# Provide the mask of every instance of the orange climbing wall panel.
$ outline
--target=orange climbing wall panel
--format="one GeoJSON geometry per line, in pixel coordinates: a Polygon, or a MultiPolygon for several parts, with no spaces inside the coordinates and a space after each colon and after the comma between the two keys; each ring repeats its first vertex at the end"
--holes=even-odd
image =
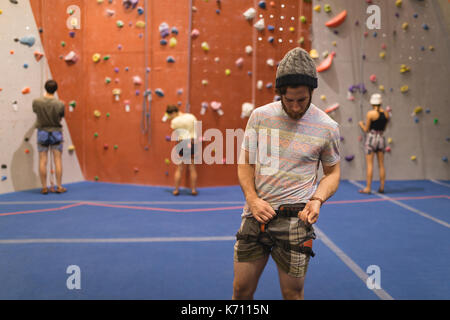
{"type": "MultiPolygon", "coordinates": [[[[120,1],[60,0],[30,0],[38,27],[42,29],[41,38],[53,78],[59,82],[59,97],[66,102],[77,101],[73,112],[66,112],[66,118],[79,162],[86,179],[110,182],[156,185],[173,185],[174,164],[167,165],[164,160],[169,157],[173,144],[164,138],[172,133],[168,124],[161,121],[167,104],[179,104],[182,111],[189,109],[202,123],[203,131],[215,127],[224,134],[226,129],[245,128],[247,119],[240,119],[242,102],[252,102],[259,106],[274,100],[274,90],[264,87],[261,91],[256,89],[256,80],[263,80],[264,84],[275,81],[275,67],[267,67],[266,60],[270,58],[278,62],[286,51],[296,46],[301,35],[305,38],[304,47],[309,50],[309,24],[299,23],[298,16],[303,15],[311,22],[311,4],[296,0],[275,1],[275,7],[259,8],[258,1],[223,1],[220,7],[216,1],[193,0],[196,9],[192,14],[192,28],[200,31],[199,37],[192,40],[189,56],[189,1],[170,1],[140,0],[137,6],[146,7],[147,21],[145,28],[136,27],[136,22],[145,20],[145,15],[138,13],[137,8],[126,10],[120,1]],[[178,29],[178,34],[168,35],[177,39],[176,47],[162,46],[158,27],[163,22],[178,29]],[[69,15],[66,8],[76,4],[80,9],[79,30],[69,30],[66,25],[69,15]],[[221,101],[224,115],[220,116],[210,108],[200,116],[201,102],[221,101]],[[257,32],[253,25],[260,15],[277,29],[272,31],[257,32]],[[144,93],[147,88],[153,92],[149,121],[145,121],[144,93]],[[254,7],[258,13],[253,22],[246,21],[241,14],[250,7],[254,7]],[[78,61],[70,66],[62,59],[71,51],[77,52],[78,61]],[[209,42],[210,51],[206,53],[200,48],[203,41],[209,42]],[[114,87],[122,90],[117,102],[112,93],[114,87]],[[253,46],[253,54],[249,56],[244,52],[246,44],[253,46]],[[245,58],[242,68],[235,67],[235,61],[240,57],[245,58]],[[141,86],[133,83],[133,76],[139,76],[142,80],[141,86]],[[102,58],[96,63],[91,59],[97,52],[102,58]],[[165,95],[161,98],[154,93],[160,87],[165,95]],[[130,112],[125,111],[125,99],[130,101],[130,112]],[[176,59],[174,64],[165,62],[169,55],[176,59]],[[266,39],[272,35],[276,40],[271,44],[266,39]],[[118,20],[123,21],[123,28],[116,26],[118,20]],[[224,69],[230,69],[231,74],[226,77],[224,69]],[[94,117],[94,111],[100,111],[100,117],[94,117]],[[208,80],[208,86],[201,85],[204,79],[208,80]],[[290,26],[296,29],[292,32],[288,31],[290,26]]],[[[200,186],[237,185],[236,164],[202,164],[198,168],[200,186]]]]}

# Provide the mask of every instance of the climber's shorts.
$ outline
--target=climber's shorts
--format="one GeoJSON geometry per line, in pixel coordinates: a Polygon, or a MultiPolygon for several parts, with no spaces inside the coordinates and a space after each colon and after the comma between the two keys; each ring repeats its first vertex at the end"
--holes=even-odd
{"type": "Polygon", "coordinates": [[[63,142],[61,142],[55,145],[43,145],[39,143],[37,143],[38,152],[46,152],[50,149],[55,150],[59,150],[61,153],[63,150],[63,142]]]}
{"type": "Polygon", "coordinates": [[[378,131],[372,130],[367,134],[365,144],[365,154],[368,155],[378,152],[384,152],[385,148],[385,139],[382,131],[378,131]]]}
{"type": "Polygon", "coordinates": [[[264,226],[264,231],[262,231],[261,224],[253,217],[243,217],[240,228],[236,236],[237,240],[234,247],[234,262],[251,262],[262,258],[270,254],[279,268],[288,274],[294,277],[300,278],[306,275],[309,259],[312,254],[312,239],[315,239],[314,230],[312,226],[307,226],[297,217],[285,217],[277,216],[264,226]],[[301,250],[307,245],[310,251],[301,250]]]}

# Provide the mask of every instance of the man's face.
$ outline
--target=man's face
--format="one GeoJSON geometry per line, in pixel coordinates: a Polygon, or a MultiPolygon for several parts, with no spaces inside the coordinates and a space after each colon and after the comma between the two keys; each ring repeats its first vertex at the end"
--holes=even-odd
{"type": "Polygon", "coordinates": [[[285,95],[282,95],[281,100],[284,111],[288,114],[289,117],[295,120],[299,120],[304,114],[307,110],[310,104],[311,100],[311,96],[309,87],[305,86],[299,86],[301,87],[294,88],[288,87],[285,95]]]}

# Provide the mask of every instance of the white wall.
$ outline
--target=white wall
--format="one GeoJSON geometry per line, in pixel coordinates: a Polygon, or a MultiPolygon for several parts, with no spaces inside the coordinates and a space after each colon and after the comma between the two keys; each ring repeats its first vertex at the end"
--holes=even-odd
{"type": "MultiPolygon", "coordinates": [[[[0,165],[6,165],[8,169],[0,169],[0,177],[6,176],[6,180],[0,181],[0,194],[10,192],[36,188],[40,188],[40,183],[38,169],[38,153],[36,143],[36,131],[33,127],[36,117],[31,108],[32,100],[44,93],[44,82],[52,77],[45,57],[38,62],[34,58],[34,51],[44,52],[29,1],[22,0],[15,4],[2,0],[0,7],[1,12],[0,17],[0,72],[0,139],[0,165]],[[35,44],[31,47],[15,42],[14,38],[21,38],[25,36],[34,36],[36,40],[35,44]],[[24,87],[30,87],[31,92],[25,95],[21,93],[24,87]],[[13,101],[17,101],[17,112],[13,108],[13,101]],[[28,68],[23,68],[24,64],[28,64],[28,68]],[[29,137],[29,142],[25,141],[25,137],[29,137]],[[9,54],[12,49],[15,54],[9,54]],[[29,153],[24,153],[27,148],[29,153]]],[[[83,178],[75,152],[69,154],[67,149],[72,143],[67,126],[64,120],[63,125],[63,132],[65,141],[63,155],[63,183],[82,181],[83,178]]]]}
{"type": "MultiPolygon", "coordinates": [[[[440,3],[448,10],[443,10],[438,1],[403,0],[402,8],[397,8],[393,0],[376,0],[371,2],[381,8],[381,30],[368,30],[365,20],[370,16],[366,13],[367,1],[315,0],[312,5],[322,5],[321,13],[313,12],[313,38],[312,47],[321,54],[325,51],[336,51],[337,54],[331,69],[319,74],[319,87],[313,100],[315,104],[324,108],[336,102],[340,102],[340,108],[330,115],[341,124],[341,135],[345,138],[341,146],[342,156],[355,155],[353,162],[342,161],[342,178],[365,180],[365,163],[363,149],[363,142],[357,139],[362,133],[357,124],[371,108],[369,102],[370,94],[380,92],[379,85],[384,85],[384,107],[391,106],[393,111],[385,136],[392,138],[391,153],[386,153],[387,179],[450,179],[449,163],[441,160],[445,156],[450,158],[450,141],[445,140],[450,136],[449,96],[450,70],[449,60],[450,56],[449,37],[446,25],[449,3],[445,1],[440,3]],[[348,10],[347,20],[337,28],[338,35],[323,24],[345,9],[348,10]],[[346,100],[348,88],[363,82],[368,91],[365,95],[354,93],[355,101],[346,100]],[[424,112],[418,116],[420,122],[416,123],[411,115],[417,105],[430,110],[429,114],[424,112]],[[401,74],[400,67],[404,63],[412,69],[409,73],[401,74]],[[399,92],[402,85],[409,85],[409,91],[406,95],[399,92]],[[326,3],[331,4],[332,13],[325,13],[323,8],[326,3]],[[372,74],[376,74],[378,81],[374,84],[369,79],[372,74]],[[381,60],[378,54],[382,51],[386,51],[386,58],[381,60]],[[410,25],[406,32],[401,27],[404,21],[410,25]],[[425,23],[430,27],[426,32],[421,26],[425,23]],[[320,101],[320,95],[326,95],[327,101],[320,101]],[[416,161],[409,160],[412,155],[417,157],[416,161]],[[437,125],[432,122],[436,117],[439,121],[437,125]],[[434,52],[428,49],[430,45],[434,46],[434,52]],[[386,44],[386,50],[382,50],[382,44],[386,44]],[[421,46],[425,46],[425,51],[420,50],[421,46]],[[367,59],[361,59],[364,53],[367,59]],[[418,18],[412,17],[417,12],[418,18]],[[363,36],[367,30],[368,36],[363,36]],[[374,31],[378,34],[374,37],[374,31]]],[[[374,178],[379,179],[376,164],[374,178]]]]}

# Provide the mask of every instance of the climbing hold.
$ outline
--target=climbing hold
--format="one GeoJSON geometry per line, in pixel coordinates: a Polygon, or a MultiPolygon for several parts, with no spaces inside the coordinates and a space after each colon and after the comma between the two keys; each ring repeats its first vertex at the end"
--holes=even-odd
{"type": "Polygon", "coordinates": [[[311,57],[311,58],[315,59],[319,58],[319,55],[317,50],[316,49],[312,49],[312,51],[311,49],[309,53],[311,57]]]}
{"type": "Polygon", "coordinates": [[[34,36],[26,36],[19,39],[19,41],[20,43],[28,46],[31,47],[35,44],[35,40],[36,41],[34,36]]]}
{"type": "Polygon", "coordinates": [[[94,138],[97,138],[99,135],[96,131],[94,134],[94,138]]]}
{"type": "Polygon", "coordinates": [[[198,37],[200,34],[200,33],[198,29],[193,29],[191,33],[191,37],[194,39],[198,37]]]}
{"type": "Polygon", "coordinates": [[[238,58],[235,62],[235,65],[239,68],[243,66],[244,59],[242,57],[238,58]]]}
{"type": "Polygon", "coordinates": [[[22,94],[26,94],[30,93],[31,89],[28,87],[26,87],[22,89],[22,94]]]}
{"type": "Polygon", "coordinates": [[[69,102],[69,105],[71,108],[75,108],[76,106],[76,101],[73,100],[69,102]]]}
{"type": "Polygon", "coordinates": [[[95,110],[94,112],[94,116],[97,118],[99,118],[101,116],[101,112],[99,110],[95,110]]]}
{"type": "Polygon", "coordinates": [[[176,27],[172,27],[171,29],[171,33],[175,35],[178,35],[179,32],[177,28],[176,27]]]}
{"type": "Polygon", "coordinates": [[[122,3],[125,9],[135,9],[137,5],[139,0],[123,0],[123,2],[122,3]]]}
{"type": "Polygon", "coordinates": [[[300,22],[305,24],[307,22],[307,18],[306,17],[302,15],[302,17],[301,15],[299,19],[300,21],[300,22]]]}
{"type": "Polygon", "coordinates": [[[115,100],[115,101],[119,101],[121,92],[121,89],[117,88],[114,88],[112,91],[113,96],[114,94],[115,100]]]}
{"type": "Polygon", "coordinates": [[[144,21],[140,20],[136,22],[136,27],[139,28],[145,28],[146,24],[144,21]]]}
{"type": "Polygon", "coordinates": [[[164,158],[166,159],[164,160],[166,165],[169,165],[170,164],[170,160],[168,158],[164,158]]]}
{"type": "Polygon", "coordinates": [[[204,79],[202,81],[202,85],[204,86],[208,85],[209,81],[208,83],[208,80],[204,79]]]}
{"type": "Polygon", "coordinates": [[[410,67],[409,67],[404,64],[403,63],[400,67],[400,71],[401,73],[405,73],[410,71],[410,67]]]}
{"type": "Polygon", "coordinates": [[[30,151],[29,149],[25,149],[24,151],[27,155],[28,153],[29,155],[30,151]]]}
{"type": "Polygon", "coordinates": [[[257,83],[257,88],[258,90],[262,90],[263,86],[263,81],[262,80],[258,80],[257,83]]]}
{"type": "Polygon", "coordinates": [[[340,106],[339,103],[336,103],[327,108],[325,110],[326,113],[330,113],[336,110],[340,106]]]}
{"type": "Polygon", "coordinates": [[[70,152],[73,152],[75,150],[75,146],[74,145],[70,145],[68,148],[69,153],[70,152]]]}
{"type": "Polygon", "coordinates": [[[203,51],[208,52],[210,49],[209,44],[206,42],[202,42],[201,47],[203,50],[203,51]]]}
{"type": "Polygon", "coordinates": [[[321,11],[321,5],[317,5],[314,7],[314,11],[319,12],[321,11]]]}
{"type": "Polygon", "coordinates": [[[429,30],[429,26],[427,24],[423,24],[422,27],[424,30],[429,30]]]}
{"type": "Polygon", "coordinates": [[[209,104],[208,102],[202,102],[201,105],[200,115],[204,115],[206,113],[207,107],[208,109],[209,104]]]}
{"type": "Polygon", "coordinates": [[[136,76],[133,77],[133,84],[136,85],[140,85],[142,84],[142,80],[141,77],[136,75],[136,76]]]}
{"type": "Polygon", "coordinates": [[[388,137],[387,142],[389,144],[391,144],[393,141],[394,140],[390,137],[388,137]]]}
{"type": "Polygon", "coordinates": [[[125,100],[124,102],[125,106],[125,110],[126,112],[130,112],[130,100],[125,100]]]}
{"type": "Polygon", "coordinates": [[[325,95],[321,95],[320,98],[323,102],[324,101],[326,100],[326,96],[325,95]]]}
{"type": "Polygon", "coordinates": [[[259,20],[254,24],[254,27],[259,31],[264,31],[265,27],[265,25],[264,18],[263,18],[259,20]]]}
{"type": "Polygon", "coordinates": [[[448,157],[447,156],[443,156],[442,159],[443,162],[448,162],[448,157]]]}
{"type": "Polygon", "coordinates": [[[168,56],[166,60],[168,63],[175,63],[175,59],[171,56],[168,56]]]}
{"type": "Polygon", "coordinates": [[[6,176],[2,176],[1,179],[1,181],[3,181],[7,180],[7,177],[6,176]]]}
{"type": "Polygon", "coordinates": [[[95,181],[98,181],[99,179],[98,175],[97,177],[96,175],[94,178],[95,181]]]}
{"type": "Polygon", "coordinates": [[[103,57],[103,60],[106,61],[110,59],[110,57],[111,56],[107,55],[103,57]]]}
{"type": "Polygon", "coordinates": [[[385,152],[391,152],[391,148],[392,147],[388,146],[385,148],[385,152]]]}
{"type": "Polygon", "coordinates": [[[400,89],[401,93],[407,93],[409,91],[409,87],[406,85],[402,86],[400,89]]]}
{"type": "Polygon", "coordinates": [[[174,48],[177,44],[177,39],[175,37],[171,37],[169,41],[169,47],[174,48]]]}
{"type": "Polygon", "coordinates": [[[349,162],[353,160],[355,156],[353,155],[348,155],[350,156],[345,156],[345,160],[349,162]]]}
{"type": "Polygon", "coordinates": [[[246,20],[252,20],[256,15],[256,10],[254,8],[250,8],[243,13],[243,14],[246,20]]]}
{"type": "Polygon", "coordinates": [[[66,63],[69,64],[73,64],[77,62],[78,60],[78,56],[74,51],[70,51],[64,58],[64,61],[68,62],[66,63]]]}
{"type": "Polygon", "coordinates": [[[382,51],[384,52],[380,52],[379,57],[382,59],[384,59],[386,55],[386,52],[382,51]]]}
{"type": "Polygon", "coordinates": [[[212,109],[216,111],[219,115],[220,116],[222,116],[224,113],[222,109],[222,103],[216,101],[212,101],[210,105],[212,109]]]}
{"type": "Polygon", "coordinates": [[[44,55],[44,54],[38,51],[36,51],[34,52],[34,56],[36,60],[36,61],[40,61],[44,55]]]}
{"type": "Polygon", "coordinates": [[[101,58],[101,54],[97,53],[95,53],[92,57],[93,62],[95,63],[99,62],[101,58]]]}
{"type": "Polygon", "coordinates": [[[160,36],[163,38],[167,37],[168,36],[170,32],[169,31],[169,27],[167,23],[165,22],[164,22],[160,24],[159,27],[160,36]]]}
{"type": "Polygon", "coordinates": [[[433,121],[434,124],[438,124],[438,118],[435,118],[433,121]]]}
{"type": "Polygon", "coordinates": [[[249,117],[252,112],[255,108],[254,104],[246,102],[247,103],[243,103],[242,106],[241,118],[249,117]]]}
{"type": "Polygon", "coordinates": [[[268,59],[266,62],[267,65],[271,67],[273,67],[275,63],[274,59],[268,59]]]}
{"type": "Polygon", "coordinates": [[[347,15],[347,11],[345,10],[327,22],[326,21],[325,26],[330,27],[328,28],[333,28],[337,27],[343,23],[346,19],[347,15]]]}
{"type": "Polygon", "coordinates": [[[370,76],[370,81],[372,82],[376,82],[377,81],[376,74],[375,76],[374,74],[370,76]]]}
{"type": "Polygon", "coordinates": [[[333,51],[328,56],[317,68],[317,72],[322,72],[330,68],[332,64],[334,56],[337,54],[333,51]]]}
{"type": "Polygon", "coordinates": [[[324,7],[324,11],[327,13],[331,12],[331,6],[329,4],[325,4],[324,7]]]}
{"type": "Polygon", "coordinates": [[[124,26],[124,22],[120,20],[119,19],[116,23],[116,25],[118,28],[122,28],[124,26]]]}
{"type": "Polygon", "coordinates": [[[160,97],[164,97],[164,93],[162,89],[158,88],[155,90],[155,94],[160,97]]]}
{"type": "Polygon", "coordinates": [[[414,109],[413,114],[416,115],[422,112],[423,110],[424,109],[420,106],[418,106],[414,109]]]}
{"type": "Polygon", "coordinates": [[[402,5],[402,0],[396,0],[395,5],[400,8],[402,5]]]}
{"type": "Polygon", "coordinates": [[[402,25],[402,29],[406,31],[408,29],[409,25],[407,22],[404,22],[402,25]]]}
{"type": "Polygon", "coordinates": [[[258,6],[262,9],[266,9],[266,1],[264,0],[260,1],[259,0],[258,6]]]}
{"type": "Polygon", "coordinates": [[[409,158],[413,161],[414,161],[418,158],[414,155],[409,158]]]}

